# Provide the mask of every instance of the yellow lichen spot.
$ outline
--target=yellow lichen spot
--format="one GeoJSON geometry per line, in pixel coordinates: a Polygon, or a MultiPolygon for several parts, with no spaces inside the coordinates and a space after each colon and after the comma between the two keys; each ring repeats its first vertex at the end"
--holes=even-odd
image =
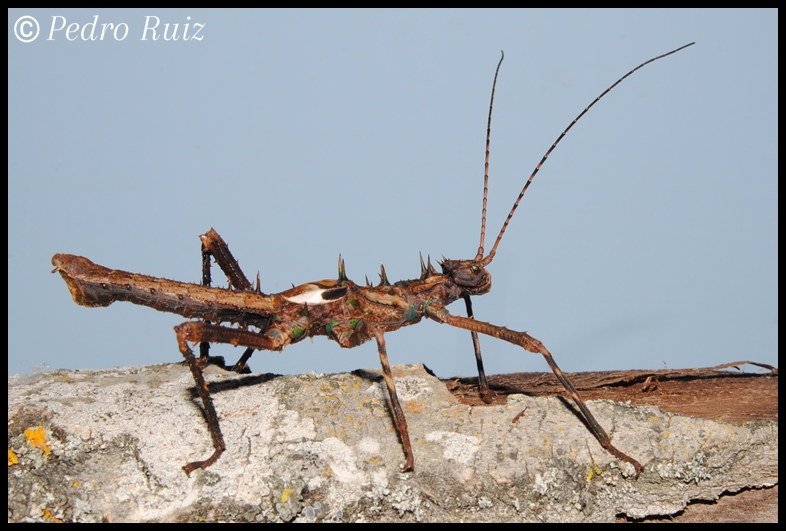
{"type": "Polygon", "coordinates": [[[282,502],[286,502],[290,496],[294,489],[290,488],[286,488],[288,489],[285,489],[281,497],[282,502]]]}
{"type": "Polygon", "coordinates": [[[18,459],[16,455],[13,451],[9,449],[8,452],[8,466],[10,466],[18,464],[18,459]]]}
{"type": "Polygon", "coordinates": [[[80,482],[78,481],[74,481],[72,484],[73,487],[78,487],[80,486],[80,482]]]}
{"type": "Polygon", "coordinates": [[[55,523],[62,523],[61,519],[55,517],[48,509],[44,509],[43,518],[48,521],[51,521],[55,523]]]}
{"type": "Polygon", "coordinates": [[[34,429],[30,428],[25,430],[25,436],[29,442],[30,446],[40,446],[44,452],[47,456],[51,454],[51,450],[49,446],[45,443],[46,437],[46,433],[42,426],[38,426],[38,427],[34,429]]]}
{"type": "Polygon", "coordinates": [[[655,416],[650,416],[649,418],[648,416],[647,422],[655,423],[659,422],[659,418],[655,416]]]}
{"type": "Polygon", "coordinates": [[[600,476],[602,474],[602,470],[593,460],[592,466],[590,469],[587,477],[587,481],[591,480],[592,478],[596,476],[600,476]]]}

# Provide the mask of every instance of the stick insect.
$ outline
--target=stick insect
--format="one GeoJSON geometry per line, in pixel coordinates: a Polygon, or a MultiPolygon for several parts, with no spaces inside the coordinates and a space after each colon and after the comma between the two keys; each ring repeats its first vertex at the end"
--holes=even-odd
{"type": "Polygon", "coordinates": [[[386,350],[385,334],[418,322],[424,318],[470,331],[479,375],[479,393],[484,401],[490,402],[492,396],[484,370],[478,334],[499,338],[542,356],[576,405],[593,435],[610,454],[631,464],[637,477],[642,467],[638,461],[616,448],[545,346],[528,334],[474,319],[470,297],[490,292],[491,276],[486,268],[492,261],[505,231],[523,196],[546,160],[569,130],[604,96],[625,79],[644,66],[694,44],[690,43],[644,62],[623,76],[591,102],[556,139],[532,172],[514,203],[489,253],[485,254],[485,241],[491,120],[497,78],[504,54],[497,65],[492,86],[487,126],[483,198],[479,247],[474,258],[462,260],[442,259],[440,273],[420,256],[421,273],[419,278],[390,283],[382,265],[379,282],[375,287],[367,279],[364,286],[356,284],[347,278],[344,262],[339,255],[338,278],[307,283],[280,293],[266,294],[261,291],[259,275],[254,286],[246,277],[221,236],[213,229],[202,235],[202,284],[175,281],[106,268],[80,256],[56,253],[52,258],[53,272],[60,272],[76,304],[91,307],[108,306],[116,301],[126,301],[193,319],[175,327],[178,346],[193,376],[203,407],[214,451],[207,459],[191,462],[182,467],[188,476],[195,469],[205,469],[217,461],[226,448],[218,416],[202,370],[211,362],[223,365],[223,359],[209,356],[209,343],[224,343],[247,348],[231,371],[247,372],[247,362],[254,350],[278,351],[307,337],[324,336],[345,348],[352,348],[372,339],[376,340],[394,423],[406,458],[401,471],[414,470],[414,457],[405,416],[399,401],[386,350]],[[211,287],[211,256],[228,278],[229,287],[211,287]],[[459,299],[464,301],[467,317],[450,314],[446,307],[459,299]],[[188,344],[200,345],[200,356],[196,357],[188,344]],[[237,327],[220,326],[226,322],[237,327]]]}

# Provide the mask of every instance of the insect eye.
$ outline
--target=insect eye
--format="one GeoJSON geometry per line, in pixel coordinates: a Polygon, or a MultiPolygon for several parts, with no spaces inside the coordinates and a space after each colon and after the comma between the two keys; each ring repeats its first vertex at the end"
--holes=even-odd
{"type": "Polygon", "coordinates": [[[480,267],[478,265],[474,264],[471,267],[471,269],[473,273],[477,273],[480,271],[480,267]]]}

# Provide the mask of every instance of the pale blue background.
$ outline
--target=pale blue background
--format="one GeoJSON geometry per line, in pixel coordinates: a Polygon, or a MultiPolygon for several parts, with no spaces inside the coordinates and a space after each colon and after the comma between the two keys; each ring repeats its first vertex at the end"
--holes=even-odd
{"type": "MultiPolygon", "coordinates": [[[[344,255],[350,279],[376,278],[381,260],[392,280],[419,276],[418,256],[473,258],[478,245],[486,116],[491,82],[501,48],[507,54],[499,78],[492,136],[488,240],[492,241],[526,177],[563,128],[599,93],[636,64],[693,40],[697,45],[640,70],[601,101],[568,135],[533,183],[492,264],[493,290],[474,301],[477,318],[529,332],[543,341],[566,371],[708,366],[745,358],[777,364],[777,217],[778,14],[773,10],[274,11],[13,9],[8,13],[8,240],[9,374],[29,372],[35,366],[78,369],[181,361],[172,327],[184,319],[122,302],[101,310],[77,307],[49,262],[55,252],[80,254],[109,267],[194,282],[200,281],[200,235],[213,226],[223,235],[250,278],[260,271],[265,292],[280,291],[296,284],[335,276],[338,253],[344,255]],[[100,23],[126,23],[131,31],[124,41],[68,41],[63,31],[46,41],[53,15],[84,25],[96,15],[100,23]],[[146,15],[156,15],[162,23],[204,23],[203,41],[140,41],[146,15]],[[22,14],[37,17],[43,34],[24,45],[14,37],[14,24],[22,14]]],[[[469,333],[428,321],[386,336],[391,363],[424,362],[442,376],[476,374],[469,333]]],[[[379,364],[374,342],[350,351],[319,337],[276,353],[257,352],[251,360],[253,370],[283,373],[347,371],[379,364]]],[[[491,338],[481,338],[488,373],[549,370],[541,358],[491,338]]],[[[242,350],[223,347],[215,350],[235,359],[242,350]]],[[[462,303],[450,308],[463,315],[462,303]]]]}

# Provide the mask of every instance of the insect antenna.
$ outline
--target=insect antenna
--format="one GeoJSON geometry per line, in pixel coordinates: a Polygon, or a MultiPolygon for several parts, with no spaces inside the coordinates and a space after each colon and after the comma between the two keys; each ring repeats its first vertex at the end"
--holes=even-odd
{"type": "MultiPolygon", "coordinates": [[[[527,180],[508,215],[490,252],[486,257],[482,259],[483,241],[485,226],[487,185],[488,179],[488,149],[489,141],[487,132],[486,153],[486,173],[484,187],[483,218],[482,222],[481,243],[477,260],[482,260],[483,267],[487,265],[493,260],[496,250],[517,207],[532,181],[556,146],[568,132],[587,112],[591,108],[603,97],[624,80],[635,72],[648,64],[677,52],[696,43],[692,42],[671,51],[647,60],[631,70],[606,89],[579,114],[559,136],[549,149],[548,149],[527,180]]],[[[489,117],[489,133],[490,127],[491,111],[489,117]]],[[[493,88],[492,90],[492,103],[493,101],[493,88]]],[[[496,74],[494,82],[496,83],[496,74]]]]}
{"type": "Polygon", "coordinates": [[[497,79],[501,64],[504,59],[504,51],[501,51],[501,57],[496,69],[493,81],[488,115],[485,154],[484,183],[481,230],[479,247],[475,260],[479,261],[483,258],[486,221],[489,169],[490,136],[492,112],[494,98],[497,79]]]}

